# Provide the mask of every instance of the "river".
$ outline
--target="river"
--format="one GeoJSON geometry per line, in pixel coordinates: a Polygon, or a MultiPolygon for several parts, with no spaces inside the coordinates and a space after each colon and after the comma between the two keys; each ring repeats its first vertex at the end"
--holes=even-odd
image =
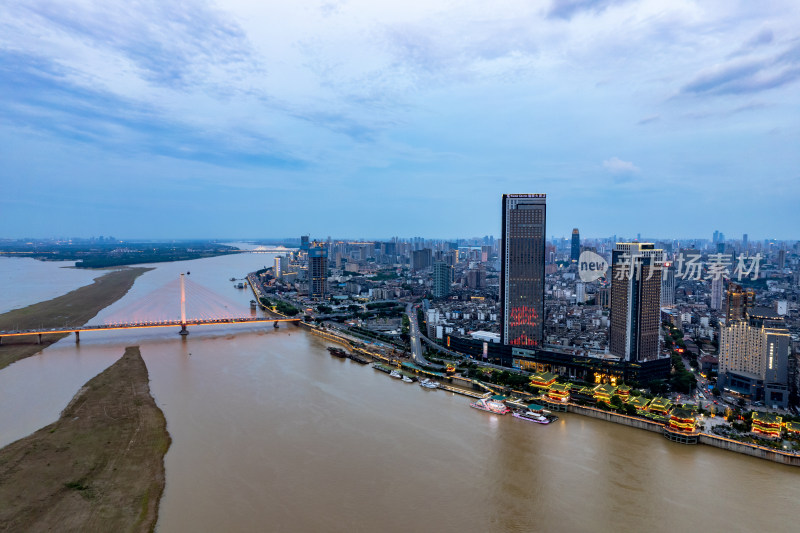
{"type": "MultiPolygon", "coordinates": [[[[172,331],[94,333],[83,335],[78,346],[70,336],[37,355],[0,370],[0,446],[50,423],[82,384],[117,359],[127,345],[138,344],[150,372],[152,394],[165,414],[173,442],[165,458],[167,481],[157,528],[159,532],[196,531],[566,531],[775,531],[792,529],[800,498],[796,489],[799,472],[792,468],[705,446],[685,446],[669,442],[660,435],[566,413],[555,424],[541,426],[468,408],[469,399],[400,382],[376,370],[328,355],[325,342],[294,325],[194,328],[185,340],[172,331]]],[[[250,292],[236,290],[228,280],[271,263],[270,254],[243,254],[178,263],[160,264],[139,278],[129,295],[97,316],[97,323],[188,270],[192,279],[236,303],[249,314],[250,292]]],[[[7,286],[3,278],[2,291],[23,292],[24,286],[7,286]]]]}

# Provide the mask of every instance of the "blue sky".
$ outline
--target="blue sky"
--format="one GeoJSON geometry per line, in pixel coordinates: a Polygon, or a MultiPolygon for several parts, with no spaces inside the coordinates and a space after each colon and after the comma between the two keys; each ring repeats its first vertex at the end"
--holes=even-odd
{"type": "Polygon", "coordinates": [[[728,0],[588,0],[403,2],[345,1],[72,1],[7,0],[0,5],[0,229],[0,236],[235,237],[328,236],[378,238],[394,236],[448,237],[499,234],[501,193],[547,192],[549,235],[568,235],[575,226],[586,236],[709,237],[716,228],[730,237],[800,239],[800,9],[795,0],[760,2],[728,0]]]}

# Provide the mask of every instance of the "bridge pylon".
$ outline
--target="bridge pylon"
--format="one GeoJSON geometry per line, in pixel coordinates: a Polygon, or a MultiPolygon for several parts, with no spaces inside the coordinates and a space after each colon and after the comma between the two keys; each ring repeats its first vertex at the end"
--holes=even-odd
{"type": "Polygon", "coordinates": [[[185,297],[185,288],[184,275],[182,272],[180,275],[180,281],[181,297],[180,301],[181,307],[181,329],[179,332],[180,335],[185,336],[189,334],[189,333],[186,327],[185,297]]]}

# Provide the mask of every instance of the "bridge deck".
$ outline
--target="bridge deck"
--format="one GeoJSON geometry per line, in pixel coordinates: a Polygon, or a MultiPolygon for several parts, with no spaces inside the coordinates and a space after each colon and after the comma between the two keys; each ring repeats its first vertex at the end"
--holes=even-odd
{"type": "MultiPolygon", "coordinates": [[[[180,327],[184,324],[179,320],[166,321],[138,322],[95,325],[36,330],[16,331],[0,331],[0,337],[22,336],[46,334],[59,334],[92,331],[173,327],[180,327]]],[[[189,319],[185,322],[185,326],[199,326],[229,324],[254,323],[299,322],[301,318],[284,318],[242,317],[240,318],[210,319],[189,319]]]]}

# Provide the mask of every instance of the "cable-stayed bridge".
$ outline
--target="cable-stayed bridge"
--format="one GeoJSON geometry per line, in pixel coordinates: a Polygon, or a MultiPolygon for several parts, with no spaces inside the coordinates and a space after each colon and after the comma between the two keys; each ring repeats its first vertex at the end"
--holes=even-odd
{"type": "Polygon", "coordinates": [[[103,324],[76,326],[65,326],[59,328],[0,331],[0,343],[3,337],[38,336],[39,343],[45,334],[54,334],[75,333],[77,343],[81,332],[124,330],[152,328],[180,328],[178,334],[188,335],[188,326],[196,326],[265,323],[273,323],[277,328],[278,322],[299,322],[301,318],[245,316],[240,305],[226,299],[199,284],[187,279],[182,273],[179,279],[171,282],[118,310],[104,319],[103,324]]]}

